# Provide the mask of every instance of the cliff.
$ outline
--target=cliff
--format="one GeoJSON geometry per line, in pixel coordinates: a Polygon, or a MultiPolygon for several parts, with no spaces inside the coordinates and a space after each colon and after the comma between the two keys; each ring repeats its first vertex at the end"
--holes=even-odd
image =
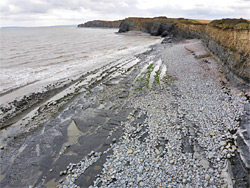
{"type": "Polygon", "coordinates": [[[235,77],[236,78],[244,81],[248,84],[250,84],[250,29],[241,29],[231,28],[221,29],[223,28],[213,26],[213,24],[203,25],[184,24],[179,22],[176,26],[181,31],[185,33],[190,36],[195,36],[202,39],[207,48],[217,57],[219,61],[223,66],[229,78],[235,77]]]}
{"type": "Polygon", "coordinates": [[[164,37],[167,36],[175,38],[198,38],[202,39],[207,48],[216,56],[222,65],[227,74],[229,79],[233,77],[248,84],[250,84],[250,25],[248,21],[243,19],[229,19],[215,20],[208,24],[201,23],[195,20],[185,19],[182,18],[178,19],[174,19],[163,17],[158,17],[154,18],[127,18],[120,23],[119,32],[126,32],[132,30],[137,30],[149,33],[152,35],[160,35],[164,37]]]}
{"type": "Polygon", "coordinates": [[[229,79],[234,77],[241,82],[242,80],[249,85],[250,83],[250,22],[243,19],[230,19],[214,20],[208,24],[208,22],[204,23],[194,20],[181,18],[177,19],[164,17],[146,18],[141,18],[131,17],[123,20],[113,21],[105,21],[97,20],[78,25],[78,27],[94,27],[119,28],[119,33],[136,30],[148,33],[154,36],[170,37],[178,40],[185,38],[198,38],[202,39],[207,48],[215,55],[223,66],[224,70],[227,74],[229,79]]]}
{"type": "Polygon", "coordinates": [[[174,24],[172,19],[164,17],[146,18],[135,18],[131,17],[133,18],[127,18],[121,22],[119,29],[119,33],[126,32],[132,30],[136,30],[148,33],[155,36],[160,35],[167,36],[172,29],[173,31],[174,24]]]}
{"type": "Polygon", "coordinates": [[[121,20],[113,21],[107,21],[97,20],[93,20],[95,21],[90,21],[83,24],[79,24],[78,27],[97,27],[112,28],[119,28],[119,26],[121,22],[121,20]]]}

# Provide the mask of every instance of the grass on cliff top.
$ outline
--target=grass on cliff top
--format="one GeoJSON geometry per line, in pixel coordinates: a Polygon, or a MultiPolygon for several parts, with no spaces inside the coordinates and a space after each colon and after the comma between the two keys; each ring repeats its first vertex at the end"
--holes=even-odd
{"type": "Polygon", "coordinates": [[[247,20],[241,18],[239,19],[231,19],[228,18],[224,19],[218,20],[214,20],[208,24],[211,25],[211,26],[223,29],[250,29],[250,22],[247,20]]]}
{"type": "Polygon", "coordinates": [[[190,24],[197,25],[202,25],[205,23],[202,23],[196,20],[188,19],[180,18],[178,19],[180,23],[190,24]]]}

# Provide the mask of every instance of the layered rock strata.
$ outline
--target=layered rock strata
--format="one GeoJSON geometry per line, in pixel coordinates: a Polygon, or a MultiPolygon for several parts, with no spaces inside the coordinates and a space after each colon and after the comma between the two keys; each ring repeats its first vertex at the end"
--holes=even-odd
{"type": "Polygon", "coordinates": [[[245,82],[249,87],[250,81],[250,29],[223,29],[211,26],[212,25],[199,23],[195,21],[191,21],[183,19],[174,19],[163,17],[158,17],[156,18],[127,18],[121,22],[119,29],[120,33],[129,31],[133,30],[137,30],[145,32],[155,36],[155,35],[168,36],[176,38],[201,38],[206,46],[218,59],[224,70],[227,74],[229,79],[236,78],[237,82],[245,82]]]}
{"type": "Polygon", "coordinates": [[[112,28],[119,28],[119,26],[121,22],[121,20],[113,21],[107,21],[97,20],[93,20],[95,21],[90,21],[83,24],[79,24],[78,27],[97,27],[112,28]]]}

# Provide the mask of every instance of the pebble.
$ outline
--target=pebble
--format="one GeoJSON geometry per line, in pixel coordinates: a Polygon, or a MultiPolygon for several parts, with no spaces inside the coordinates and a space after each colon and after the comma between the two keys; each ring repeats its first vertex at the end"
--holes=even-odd
{"type": "Polygon", "coordinates": [[[159,150],[157,149],[155,149],[155,153],[158,155],[160,155],[161,154],[159,150]]]}
{"type": "Polygon", "coordinates": [[[132,154],[133,152],[133,150],[129,149],[127,152],[127,154],[132,154]]]}
{"type": "Polygon", "coordinates": [[[228,143],[225,141],[220,141],[220,145],[223,146],[224,146],[228,143]]]}
{"type": "MultiPolygon", "coordinates": [[[[219,83],[215,83],[215,79],[210,77],[214,72],[213,63],[209,64],[209,71],[205,71],[201,66],[197,66],[197,62],[192,55],[187,55],[184,47],[191,45],[188,43],[171,46],[171,48],[163,49],[157,53],[157,57],[166,58],[164,64],[168,67],[167,74],[171,74],[176,79],[172,84],[162,84],[167,87],[161,91],[156,88],[151,88],[150,92],[145,88],[143,93],[134,92],[132,87],[129,99],[129,108],[134,109],[126,119],[121,124],[123,128],[123,134],[119,139],[118,143],[110,145],[111,156],[107,158],[102,170],[95,182],[93,187],[98,187],[99,183],[103,187],[135,187],[135,185],[142,187],[155,187],[156,185],[162,187],[206,187],[213,185],[220,188],[224,183],[219,172],[222,169],[225,162],[225,156],[231,155],[237,148],[231,145],[227,146],[227,139],[231,139],[231,134],[227,132],[236,126],[235,118],[240,108],[238,101],[234,101],[233,92],[228,94],[218,87],[219,83]],[[114,177],[118,181],[111,181],[114,177]],[[162,183],[161,179],[167,181],[162,183]],[[196,153],[194,158],[193,150],[196,153]]],[[[71,174],[70,177],[78,178],[100,155],[92,155],[89,159],[85,159],[84,164],[78,167],[77,177],[71,174]]],[[[113,137],[112,142],[116,142],[113,137]]],[[[140,66],[137,70],[141,70],[140,66]]]]}
{"type": "Polygon", "coordinates": [[[136,180],[138,182],[142,181],[144,179],[142,177],[138,176],[136,180]]]}
{"type": "Polygon", "coordinates": [[[168,155],[170,157],[172,157],[172,152],[169,152],[168,155]]]}
{"type": "Polygon", "coordinates": [[[67,148],[69,148],[71,145],[72,144],[66,143],[65,146],[67,148]]]}
{"type": "Polygon", "coordinates": [[[64,175],[64,171],[60,171],[60,176],[64,175]]]}
{"type": "Polygon", "coordinates": [[[144,187],[144,183],[142,182],[141,182],[138,184],[142,187],[144,187]]]}
{"type": "Polygon", "coordinates": [[[113,138],[112,141],[114,144],[116,142],[116,138],[113,138]]]}
{"type": "Polygon", "coordinates": [[[208,169],[209,167],[209,162],[207,160],[203,159],[200,161],[200,165],[204,166],[203,167],[203,168],[208,169]]]}
{"type": "Polygon", "coordinates": [[[213,157],[214,153],[213,152],[209,152],[208,154],[208,158],[211,159],[213,157]]]}
{"type": "Polygon", "coordinates": [[[232,146],[232,150],[235,150],[233,151],[237,150],[237,147],[236,146],[232,146]]]}
{"type": "Polygon", "coordinates": [[[205,176],[205,180],[209,180],[210,178],[210,177],[207,173],[205,176]]]}
{"type": "Polygon", "coordinates": [[[156,178],[156,182],[159,183],[161,183],[161,179],[160,178],[156,178]]]}
{"type": "Polygon", "coordinates": [[[138,172],[141,173],[143,172],[143,166],[141,166],[138,168],[138,172]]]}

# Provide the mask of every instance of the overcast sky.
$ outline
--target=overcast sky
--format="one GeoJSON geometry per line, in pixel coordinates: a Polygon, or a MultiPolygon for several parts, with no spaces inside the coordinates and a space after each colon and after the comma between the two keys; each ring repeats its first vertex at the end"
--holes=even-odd
{"type": "Polygon", "coordinates": [[[40,26],[63,25],[70,25],[82,23],[91,20],[99,19],[104,20],[111,20],[122,19],[126,17],[144,17],[165,16],[174,18],[179,17],[202,19],[236,18],[244,17],[245,18],[250,19],[250,0],[0,0],[0,27],[11,26],[40,26]]]}

